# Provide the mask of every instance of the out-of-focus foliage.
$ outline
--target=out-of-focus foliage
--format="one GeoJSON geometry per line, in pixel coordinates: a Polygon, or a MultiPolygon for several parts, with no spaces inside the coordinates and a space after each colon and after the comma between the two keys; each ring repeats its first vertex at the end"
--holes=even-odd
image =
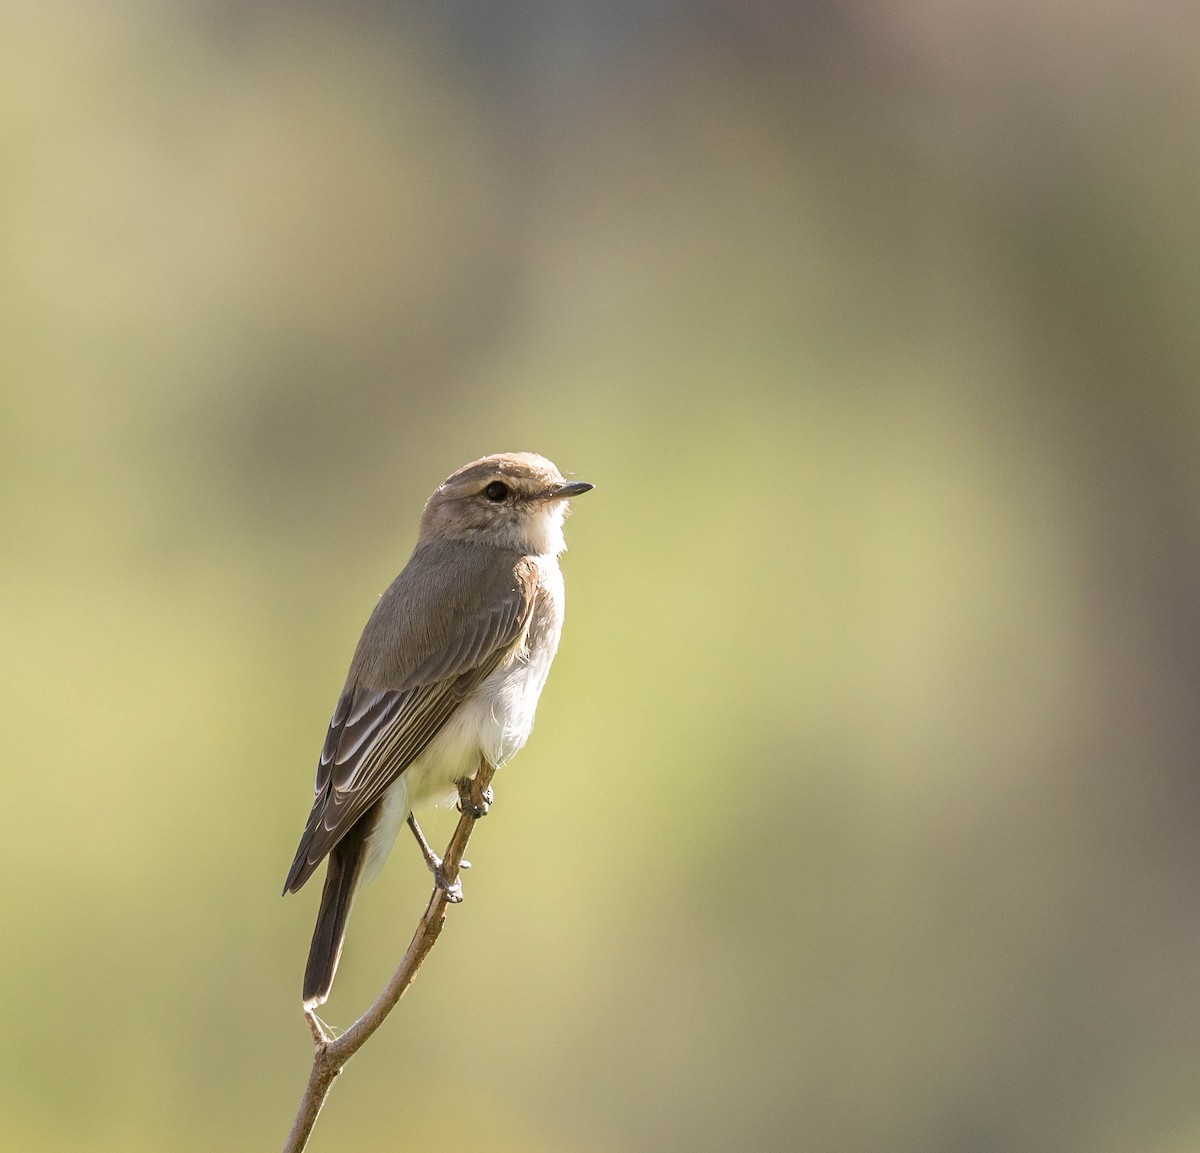
{"type": "MultiPolygon", "coordinates": [[[[327,719],[361,622],[410,549],[421,500],[448,471],[482,452],[533,448],[598,485],[569,524],[567,632],[531,746],[498,782],[496,807],[473,841],[467,898],[404,1006],[335,1088],[313,1149],[579,1153],[670,1150],[1172,1153],[1200,1148],[1200,811],[1200,385],[1200,28],[1187,4],[774,3],[76,4],[11,0],[0,16],[0,713],[6,738],[0,898],[0,1147],[44,1152],[260,1150],[283,1140],[310,1055],[297,997],[317,888],[280,900],[327,719]]],[[[347,1024],[401,955],[430,886],[407,843],[358,906],[328,1019],[347,1024]]]]}

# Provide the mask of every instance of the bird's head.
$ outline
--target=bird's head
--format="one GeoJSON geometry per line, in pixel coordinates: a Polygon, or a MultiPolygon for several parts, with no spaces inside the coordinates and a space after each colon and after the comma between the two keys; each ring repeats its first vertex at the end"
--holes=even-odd
{"type": "Polygon", "coordinates": [[[533,453],[504,453],[481,458],[458,469],[437,488],[427,502],[421,519],[420,536],[421,543],[447,539],[475,541],[538,555],[557,555],[566,549],[562,528],[570,499],[593,488],[588,482],[566,480],[552,461],[533,453]]]}

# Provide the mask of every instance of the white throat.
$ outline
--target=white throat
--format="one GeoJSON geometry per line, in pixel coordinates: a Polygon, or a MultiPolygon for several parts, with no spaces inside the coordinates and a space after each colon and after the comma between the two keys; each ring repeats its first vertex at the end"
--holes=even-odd
{"type": "Polygon", "coordinates": [[[567,509],[565,501],[554,501],[542,506],[535,517],[531,518],[526,526],[525,543],[531,553],[537,555],[556,556],[565,551],[566,545],[563,530],[563,523],[567,509]]]}

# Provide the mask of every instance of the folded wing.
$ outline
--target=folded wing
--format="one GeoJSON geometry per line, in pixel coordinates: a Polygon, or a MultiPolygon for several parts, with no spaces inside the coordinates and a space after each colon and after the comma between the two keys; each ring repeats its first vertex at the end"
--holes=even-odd
{"type": "MultiPolygon", "coordinates": [[[[283,891],[297,891],[329,852],[430,743],[465,698],[521,643],[532,612],[537,586],[534,564],[524,559],[508,569],[512,579],[494,580],[495,572],[479,574],[480,594],[459,596],[469,608],[436,645],[428,645],[406,666],[402,659],[384,686],[373,686],[355,676],[355,667],[334,712],[317,770],[314,803],[283,891]]],[[[394,596],[401,605],[413,600],[402,575],[384,597],[394,596]]],[[[386,613],[378,610],[367,627],[394,628],[386,613]]],[[[419,603],[409,611],[421,612],[419,603]]]]}

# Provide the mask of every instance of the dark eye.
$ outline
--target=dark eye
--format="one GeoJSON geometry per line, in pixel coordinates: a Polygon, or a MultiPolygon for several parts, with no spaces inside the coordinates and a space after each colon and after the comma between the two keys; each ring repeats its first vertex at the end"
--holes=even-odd
{"type": "Polygon", "coordinates": [[[489,501],[498,503],[503,501],[509,496],[509,489],[507,485],[500,481],[493,481],[487,485],[484,490],[484,494],[489,501]]]}

